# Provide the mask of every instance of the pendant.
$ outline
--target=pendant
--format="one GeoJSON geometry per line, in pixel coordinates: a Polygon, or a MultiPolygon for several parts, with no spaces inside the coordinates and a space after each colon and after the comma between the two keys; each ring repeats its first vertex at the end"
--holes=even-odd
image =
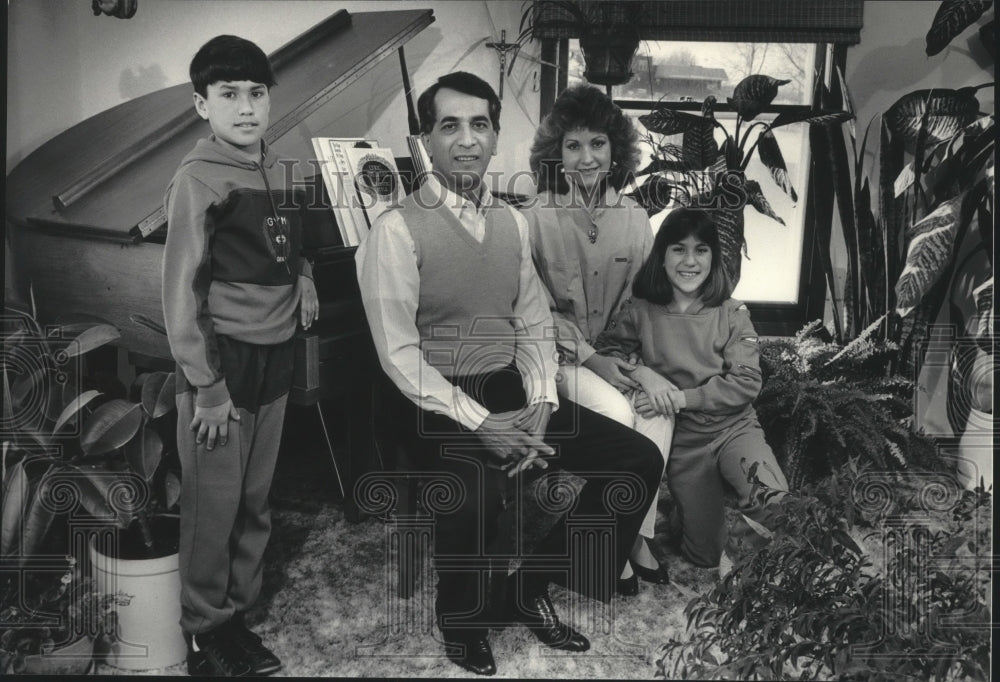
{"type": "Polygon", "coordinates": [[[596,227],[590,229],[587,234],[589,240],[591,244],[595,244],[597,239],[597,231],[596,227]]]}

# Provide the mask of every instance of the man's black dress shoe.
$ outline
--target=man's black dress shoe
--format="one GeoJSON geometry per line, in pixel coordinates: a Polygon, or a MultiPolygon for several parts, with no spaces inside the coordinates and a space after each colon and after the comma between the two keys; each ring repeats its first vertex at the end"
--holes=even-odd
{"type": "Polygon", "coordinates": [[[645,581],[653,584],[664,585],[670,583],[669,573],[666,567],[663,563],[659,563],[655,569],[651,569],[643,566],[633,561],[632,566],[634,574],[645,581]]]}
{"type": "Polygon", "coordinates": [[[639,581],[637,575],[635,574],[627,578],[618,578],[616,582],[616,587],[615,592],[623,596],[629,597],[637,595],[639,591],[639,581]]]}
{"type": "Polygon", "coordinates": [[[490,676],[496,674],[496,666],[491,647],[486,636],[461,641],[445,639],[446,655],[450,660],[464,669],[477,675],[490,676]]]}
{"type": "Polygon", "coordinates": [[[560,622],[548,593],[544,593],[531,598],[526,598],[524,604],[514,604],[512,611],[512,619],[516,622],[522,623],[543,643],[552,648],[572,652],[581,652],[586,651],[591,647],[587,638],[572,628],[560,622]]]}

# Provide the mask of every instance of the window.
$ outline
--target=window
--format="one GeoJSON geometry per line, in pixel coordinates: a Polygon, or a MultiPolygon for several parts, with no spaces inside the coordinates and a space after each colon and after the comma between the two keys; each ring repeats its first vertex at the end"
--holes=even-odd
{"type": "MultiPolygon", "coordinates": [[[[650,134],[637,119],[661,102],[697,113],[706,97],[713,96],[717,99],[716,118],[733,134],[737,115],[725,105],[736,84],[748,75],[759,73],[792,81],[780,87],[771,108],[755,120],[771,121],[778,111],[792,107],[811,107],[813,94],[817,45],[802,43],[733,43],[645,40],[632,63],[633,78],[628,84],[612,87],[611,96],[633,119],[642,139],[643,165],[649,161],[652,150],[649,142],[661,142],[660,136],[650,134]]],[[[795,203],[775,183],[755,153],[747,169],[747,177],[758,181],[774,212],[785,221],[785,226],[749,207],[744,213],[748,257],[743,259],[742,274],[734,296],[747,302],[769,304],[796,304],[800,299],[802,267],[809,160],[809,131],[806,125],[794,124],[774,131],[799,200],[795,203]]],[[[567,86],[583,82],[583,58],[577,39],[569,40],[567,66],[567,86]]],[[[651,218],[655,228],[666,212],[651,218]]],[[[680,135],[662,142],[680,144],[680,135]]]]}
{"type": "MultiPolygon", "coordinates": [[[[612,87],[611,97],[635,119],[636,128],[642,138],[643,166],[651,159],[652,143],[681,143],[680,135],[673,139],[649,133],[637,119],[659,103],[697,113],[708,95],[717,98],[715,117],[733,135],[737,115],[725,103],[737,83],[750,74],[762,74],[791,81],[780,87],[772,105],[754,120],[770,121],[782,110],[812,107],[818,50],[816,44],[784,43],[661,41],[644,40],[632,63],[633,77],[628,84],[612,87]]],[[[777,186],[755,153],[747,169],[747,178],[758,181],[774,212],[785,221],[785,226],[749,207],[744,212],[747,255],[743,260],[741,279],[733,296],[750,303],[792,306],[799,302],[802,294],[803,260],[809,163],[809,133],[807,125],[793,124],[774,131],[799,200],[795,202],[777,186]]],[[[584,63],[577,39],[568,42],[567,85],[583,82],[584,63]]],[[[651,219],[656,227],[671,206],[651,219]]]]}

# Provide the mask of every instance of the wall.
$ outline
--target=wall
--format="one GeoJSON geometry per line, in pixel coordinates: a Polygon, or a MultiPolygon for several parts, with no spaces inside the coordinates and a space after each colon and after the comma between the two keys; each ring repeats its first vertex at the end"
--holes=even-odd
{"type": "MultiPolygon", "coordinates": [[[[90,116],[132,98],[187,81],[187,66],[196,49],[215,34],[231,33],[250,38],[270,52],[342,7],[350,12],[431,8],[437,20],[405,46],[405,51],[415,96],[443,73],[461,69],[475,73],[498,87],[499,61],[496,52],[483,44],[498,37],[501,28],[507,29],[508,41],[516,34],[520,13],[520,2],[365,1],[233,0],[225,2],[198,0],[140,0],[136,15],[128,20],[92,15],[90,0],[11,0],[8,7],[7,173],[30,152],[55,135],[90,116]]],[[[527,167],[528,147],[537,123],[538,95],[534,90],[536,63],[522,58],[505,87],[500,151],[491,168],[510,176],[527,167]]],[[[379,106],[359,106],[353,111],[368,132],[403,156],[406,148],[399,146],[406,134],[405,102],[399,90],[398,61],[389,57],[382,68],[393,71],[392,77],[370,79],[375,90],[357,94],[379,106]]],[[[526,191],[523,178],[516,189],[526,191]]],[[[538,54],[534,44],[526,52],[538,54]]]]}

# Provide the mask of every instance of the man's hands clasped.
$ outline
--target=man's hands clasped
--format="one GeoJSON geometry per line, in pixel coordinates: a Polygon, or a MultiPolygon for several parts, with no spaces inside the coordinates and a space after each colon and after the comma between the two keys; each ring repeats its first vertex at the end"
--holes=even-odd
{"type": "Polygon", "coordinates": [[[554,454],[554,449],[542,441],[551,413],[552,405],[548,403],[538,403],[517,411],[491,413],[475,432],[490,451],[492,455],[501,461],[501,467],[509,477],[533,467],[544,469],[549,465],[541,456],[554,454]]]}

